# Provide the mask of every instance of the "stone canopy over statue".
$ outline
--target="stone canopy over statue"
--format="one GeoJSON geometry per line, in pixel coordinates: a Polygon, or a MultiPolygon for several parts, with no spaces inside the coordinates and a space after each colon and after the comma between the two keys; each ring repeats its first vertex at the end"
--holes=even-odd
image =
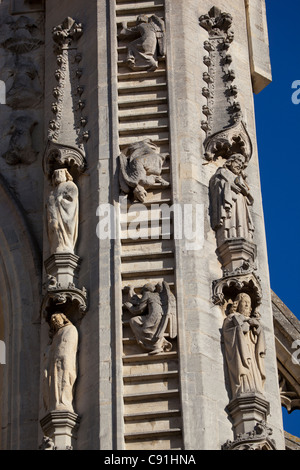
{"type": "Polygon", "coordinates": [[[126,61],[128,66],[133,70],[144,70],[153,71],[157,69],[158,65],[158,57],[165,57],[165,43],[164,39],[165,35],[165,27],[164,22],[162,19],[155,15],[148,17],[145,15],[140,15],[137,19],[137,26],[131,28],[127,28],[127,24],[123,24],[123,28],[119,34],[119,39],[134,39],[128,46],[127,58],[126,61]]]}
{"type": "Polygon", "coordinates": [[[168,336],[172,339],[177,336],[177,327],[176,304],[175,298],[171,291],[169,285],[165,282],[160,283],[144,285],[141,298],[136,295],[131,287],[125,288],[125,293],[127,293],[129,300],[123,304],[124,310],[128,310],[132,316],[129,323],[139,345],[150,354],[157,354],[166,351],[172,351],[172,344],[165,337],[168,329],[168,336]]]}

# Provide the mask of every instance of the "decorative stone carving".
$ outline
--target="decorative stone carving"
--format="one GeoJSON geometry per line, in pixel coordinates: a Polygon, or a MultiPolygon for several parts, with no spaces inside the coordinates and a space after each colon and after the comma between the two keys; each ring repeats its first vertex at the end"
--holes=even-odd
{"type": "Polygon", "coordinates": [[[272,429],[268,427],[266,422],[262,420],[261,422],[257,423],[252,431],[245,433],[240,433],[234,441],[228,441],[222,446],[222,450],[276,450],[275,442],[270,437],[273,433],[272,429]]]}
{"type": "Polygon", "coordinates": [[[266,348],[263,331],[259,319],[258,313],[252,311],[251,299],[249,295],[245,293],[240,293],[235,299],[231,307],[228,315],[224,322],[223,329],[224,347],[232,398],[236,398],[242,394],[253,392],[263,394],[264,389],[265,375],[264,360],[266,348]]]}
{"type": "Polygon", "coordinates": [[[78,415],[69,411],[60,411],[52,411],[47,414],[40,422],[42,428],[45,435],[49,437],[50,441],[52,441],[54,445],[54,450],[73,450],[77,437],[77,433],[80,423],[80,419],[78,415]]]}
{"type": "Polygon", "coordinates": [[[6,27],[10,29],[10,33],[5,35],[6,39],[0,44],[5,48],[15,54],[19,54],[30,53],[40,47],[43,43],[43,42],[40,36],[40,31],[38,26],[34,20],[26,16],[23,15],[14,20],[11,16],[6,21],[6,27]]]}
{"type": "Polygon", "coordinates": [[[125,194],[128,194],[132,188],[134,197],[141,202],[144,202],[147,196],[147,189],[152,188],[158,183],[164,187],[168,187],[169,183],[161,177],[161,175],[163,164],[168,155],[159,153],[159,148],[149,139],[129,145],[119,156],[120,166],[119,180],[121,189],[125,194]]]}
{"type": "Polygon", "coordinates": [[[89,132],[86,128],[88,119],[83,113],[85,106],[85,102],[82,96],[84,89],[80,82],[82,75],[82,69],[80,65],[83,56],[77,51],[77,42],[83,33],[83,28],[81,24],[76,22],[68,16],[63,23],[54,28],[52,32],[55,45],[54,49],[57,56],[57,68],[54,75],[57,83],[53,90],[53,95],[55,100],[52,104],[51,109],[54,116],[49,122],[48,135],[49,140],[64,145],[68,145],[72,147],[78,147],[84,154],[84,144],[89,138],[89,132]],[[71,115],[74,118],[70,119],[71,115]]]}
{"type": "Polygon", "coordinates": [[[208,53],[203,60],[208,69],[203,75],[203,79],[207,85],[203,87],[202,93],[207,99],[207,104],[203,108],[203,114],[207,117],[202,123],[202,128],[205,132],[207,137],[204,143],[205,151],[204,157],[209,161],[220,156],[224,158],[228,158],[234,153],[241,153],[249,161],[252,154],[252,144],[242,117],[242,113],[240,104],[237,100],[238,92],[237,87],[233,83],[235,79],[235,74],[232,68],[232,57],[229,53],[230,45],[234,39],[234,34],[231,29],[233,19],[230,14],[223,12],[217,7],[213,7],[208,14],[201,16],[199,20],[202,27],[208,31],[209,39],[204,42],[204,48],[208,53]]]}
{"type": "Polygon", "coordinates": [[[48,235],[51,254],[62,253],[74,253],[74,249],[76,244],[78,233],[78,189],[74,182],[72,177],[66,169],[59,169],[54,171],[52,179],[52,183],[54,187],[49,196],[47,204],[47,217],[48,235]]]}
{"type": "Polygon", "coordinates": [[[234,154],[224,163],[223,167],[219,168],[210,181],[211,221],[212,228],[216,233],[218,247],[226,240],[234,238],[243,238],[247,240],[253,240],[254,226],[250,212],[248,207],[253,204],[254,200],[249,187],[246,181],[246,177],[244,170],[246,166],[245,157],[240,154],[234,154]]]}
{"type": "Polygon", "coordinates": [[[32,58],[27,55],[15,55],[10,58],[7,61],[1,72],[1,77],[5,80],[6,88],[6,104],[14,109],[36,108],[40,103],[43,96],[43,91],[39,76],[38,68],[32,58]]]}
{"type": "Polygon", "coordinates": [[[15,118],[14,122],[9,131],[7,135],[11,135],[9,144],[8,149],[3,155],[3,156],[8,164],[13,165],[21,163],[26,164],[31,164],[36,160],[38,153],[33,147],[32,136],[34,129],[38,122],[31,116],[27,114],[15,118]]]}
{"type": "Polygon", "coordinates": [[[125,288],[123,292],[129,298],[123,305],[123,309],[130,312],[131,318],[129,322],[138,344],[146,351],[150,354],[156,354],[172,350],[172,343],[165,338],[167,332],[170,338],[173,339],[177,336],[177,326],[176,303],[175,298],[166,282],[155,284],[147,284],[143,286],[141,298],[135,294],[133,289],[129,287],[125,288]]]}
{"type": "Polygon", "coordinates": [[[56,450],[54,443],[52,439],[46,436],[43,436],[42,444],[39,446],[39,450],[56,450]]]}
{"type": "Polygon", "coordinates": [[[119,39],[134,39],[127,47],[127,55],[126,64],[133,70],[144,70],[153,71],[157,69],[158,65],[158,57],[164,57],[166,53],[165,48],[165,25],[162,19],[155,15],[148,17],[144,15],[140,15],[137,19],[137,25],[131,28],[127,28],[127,24],[123,23],[123,27],[119,35],[119,39]]]}
{"type": "Polygon", "coordinates": [[[76,327],[67,318],[63,313],[54,313],[50,319],[50,343],[44,357],[45,364],[44,371],[43,397],[45,409],[47,412],[60,410],[74,412],[73,405],[73,400],[74,386],[77,376],[77,363],[78,333],[76,327]]]}
{"type": "Polygon", "coordinates": [[[47,147],[44,156],[43,165],[45,174],[50,178],[51,178],[54,171],[61,168],[67,168],[69,172],[72,176],[78,176],[86,170],[86,160],[84,154],[81,150],[77,148],[48,141],[47,147]]]}

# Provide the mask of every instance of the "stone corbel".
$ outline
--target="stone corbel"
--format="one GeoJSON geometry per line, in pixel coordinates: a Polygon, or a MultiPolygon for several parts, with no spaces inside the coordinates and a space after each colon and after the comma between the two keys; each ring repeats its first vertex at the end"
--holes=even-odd
{"type": "Polygon", "coordinates": [[[276,450],[275,443],[271,438],[273,432],[271,428],[269,428],[264,420],[258,422],[251,431],[244,433],[240,433],[234,441],[228,441],[222,446],[222,450],[276,450]]]}
{"type": "Polygon", "coordinates": [[[48,141],[43,161],[43,166],[44,172],[48,177],[52,176],[54,170],[62,168],[67,168],[71,175],[76,177],[83,173],[86,169],[87,164],[84,153],[78,148],[67,145],[60,144],[50,141],[48,141]]]}
{"type": "Polygon", "coordinates": [[[213,287],[212,300],[215,305],[225,306],[227,302],[234,299],[240,292],[244,292],[250,295],[255,311],[261,304],[262,300],[262,291],[259,278],[252,270],[249,271],[229,273],[222,278],[218,280],[213,281],[213,287]]]}
{"type": "Polygon", "coordinates": [[[43,450],[73,450],[74,446],[74,442],[77,438],[77,433],[80,423],[80,419],[78,415],[69,411],[52,411],[43,418],[40,422],[42,428],[45,435],[43,442],[45,444],[40,447],[43,450]]]}

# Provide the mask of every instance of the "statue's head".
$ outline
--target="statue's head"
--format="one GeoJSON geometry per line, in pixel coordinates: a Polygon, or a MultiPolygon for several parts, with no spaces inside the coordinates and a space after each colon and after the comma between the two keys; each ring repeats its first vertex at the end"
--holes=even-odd
{"type": "Polygon", "coordinates": [[[156,288],[156,286],[154,284],[148,283],[144,285],[142,291],[145,292],[155,292],[156,288]]]}
{"type": "Polygon", "coordinates": [[[250,317],[252,312],[252,303],[251,298],[248,294],[244,293],[240,293],[236,298],[234,303],[237,311],[247,317],[250,317]]]}
{"type": "Polygon", "coordinates": [[[233,173],[237,175],[241,174],[244,169],[245,169],[246,163],[246,157],[241,154],[238,153],[231,155],[227,161],[226,160],[225,166],[230,169],[233,173]]]}
{"type": "Polygon", "coordinates": [[[139,24],[144,23],[148,23],[148,17],[145,15],[139,15],[137,19],[137,23],[139,24]]]}
{"type": "Polygon", "coordinates": [[[52,177],[52,181],[54,186],[58,185],[64,182],[70,181],[74,181],[72,177],[66,168],[63,168],[61,169],[54,170],[52,177]]]}
{"type": "Polygon", "coordinates": [[[51,329],[55,332],[59,330],[61,328],[65,326],[70,323],[70,322],[64,313],[57,312],[53,314],[52,315],[50,319],[50,325],[51,329]]]}

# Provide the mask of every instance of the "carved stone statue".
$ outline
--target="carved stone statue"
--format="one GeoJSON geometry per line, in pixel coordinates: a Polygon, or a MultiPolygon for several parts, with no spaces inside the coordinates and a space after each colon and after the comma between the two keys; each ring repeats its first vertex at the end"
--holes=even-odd
{"type": "Polygon", "coordinates": [[[43,393],[44,405],[47,412],[60,410],[74,412],[73,405],[73,390],[77,375],[77,363],[78,333],[76,327],[70,322],[64,314],[60,313],[56,313],[51,316],[50,323],[50,335],[51,341],[44,358],[45,363],[44,368],[44,380],[43,393]]]}
{"type": "Polygon", "coordinates": [[[165,160],[168,154],[160,154],[157,146],[147,138],[146,140],[129,145],[126,150],[120,154],[120,170],[119,179],[121,188],[124,193],[128,194],[131,188],[133,188],[134,197],[141,202],[144,202],[147,196],[147,189],[151,187],[157,182],[166,187],[170,184],[161,177],[162,167],[165,160]]]}
{"type": "Polygon", "coordinates": [[[152,71],[156,70],[158,66],[158,62],[157,57],[165,57],[165,44],[164,40],[165,32],[165,28],[164,21],[155,15],[149,17],[142,15],[137,18],[137,26],[132,28],[127,28],[127,25],[123,24],[123,28],[119,35],[119,39],[134,38],[136,39],[128,45],[127,64],[132,70],[147,70],[152,71]]]}
{"type": "Polygon", "coordinates": [[[225,354],[233,399],[244,393],[254,392],[263,393],[265,377],[264,361],[265,351],[265,341],[263,331],[259,320],[257,314],[252,314],[251,299],[249,295],[245,293],[240,293],[234,301],[229,314],[224,322],[223,329],[223,334],[225,349],[225,354]]]}
{"type": "Polygon", "coordinates": [[[225,163],[223,167],[219,168],[212,178],[210,182],[211,218],[212,229],[217,233],[218,247],[225,240],[231,238],[244,238],[248,240],[253,240],[254,226],[249,209],[254,201],[252,196],[243,171],[245,167],[245,157],[240,154],[233,154],[225,163]]]}
{"type": "Polygon", "coordinates": [[[59,169],[54,171],[52,181],[54,188],[51,192],[48,199],[47,208],[48,235],[51,254],[60,253],[74,253],[74,249],[76,244],[78,233],[78,189],[74,182],[72,177],[66,169],[59,169]]]}
{"type": "Polygon", "coordinates": [[[143,287],[141,298],[134,294],[133,289],[127,288],[130,300],[124,303],[123,308],[127,309],[131,313],[130,326],[134,334],[139,345],[150,354],[157,354],[166,351],[172,350],[172,345],[165,337],[167,330],[170,338],[174,339],[177,335],[176,303],[174,295],[171,292],[169,286],[166,282],[155,284],[147,284],[143,287]]]}

